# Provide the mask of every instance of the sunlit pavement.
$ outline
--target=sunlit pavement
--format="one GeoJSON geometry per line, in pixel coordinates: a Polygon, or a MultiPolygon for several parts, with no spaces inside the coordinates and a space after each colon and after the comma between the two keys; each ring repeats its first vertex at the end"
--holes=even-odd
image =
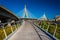
{"type": "Polygon", "coordinates": [[[40,39],[33,27],[30,23],[24,21],[22,25],[18,31],[7,40],[40,40],[40,39]]]}
{"type": "Polygon", "coordinates": [[[17,31],[16,33],[11,36],[8,40],[53,40],[51,38],[38,28],[34,25],[32,27],[32,24],[26,21],[23,21],[22,25],[21,26],[17,31]],[[38,32],[37,33],[37,31],[38,31],[38,32]],[[38,35],[38,33],[39,33],[39,34],[38,35]]]}

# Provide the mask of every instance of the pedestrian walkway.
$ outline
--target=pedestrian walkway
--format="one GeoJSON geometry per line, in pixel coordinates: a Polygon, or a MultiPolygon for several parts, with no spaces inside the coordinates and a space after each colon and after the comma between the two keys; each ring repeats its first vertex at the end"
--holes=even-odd
{"type": "Polygon", "coordinates": [[[18,28],[18,31],[7,40],[40,40],[40,39],[33,27],[29,22],[24,21],[22,26],[21,26],[19,30],[18,28]]]}

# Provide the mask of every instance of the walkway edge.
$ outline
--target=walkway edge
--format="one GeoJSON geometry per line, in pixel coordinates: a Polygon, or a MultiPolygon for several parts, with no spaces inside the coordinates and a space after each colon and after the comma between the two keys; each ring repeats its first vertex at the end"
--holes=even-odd
{"type": "Polygon", "coordinates": [[[12,33],[7,36],[7,39],[5,38],[2,40],[8,40],[14,33],[15,35],[15,31],[16,33],[17,31],[20,27],[17,29],[12,33]]]}
{"type": "Polygon", "coordinates": [[[57,38],[56,38],[49,33],[42,29],[40,27],[33,23],[36,27],[37,27],[47,35],[54,40],[57,40],[57,38]]]}

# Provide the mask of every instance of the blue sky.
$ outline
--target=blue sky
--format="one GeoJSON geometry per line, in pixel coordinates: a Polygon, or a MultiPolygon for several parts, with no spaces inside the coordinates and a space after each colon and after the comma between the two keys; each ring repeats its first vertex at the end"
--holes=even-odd
{"type": "Polygon", "coordinates": [[[26,3],[27,9],[28,10],[32,13],[32,14],[38,18],[40,18],[43,14],[45,11],[47,18],[53,19],[51,18],[53,18],[57,15],[60,15],[60,0],[0,0],[0,5],[1,5],[10,10],[19,17],[21,15],[18,15],[18,12],[22,10],[23,8],[24,10],[24,6],[26,3]]]}

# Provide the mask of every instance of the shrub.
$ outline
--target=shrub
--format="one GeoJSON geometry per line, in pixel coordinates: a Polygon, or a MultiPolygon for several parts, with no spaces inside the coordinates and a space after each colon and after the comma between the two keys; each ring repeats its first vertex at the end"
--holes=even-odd
{"type": "Polygon", "coordinates": [[[4,33],[2,28],[0,28],[0,40],[3,40],[5,37],[4,33]]]}

